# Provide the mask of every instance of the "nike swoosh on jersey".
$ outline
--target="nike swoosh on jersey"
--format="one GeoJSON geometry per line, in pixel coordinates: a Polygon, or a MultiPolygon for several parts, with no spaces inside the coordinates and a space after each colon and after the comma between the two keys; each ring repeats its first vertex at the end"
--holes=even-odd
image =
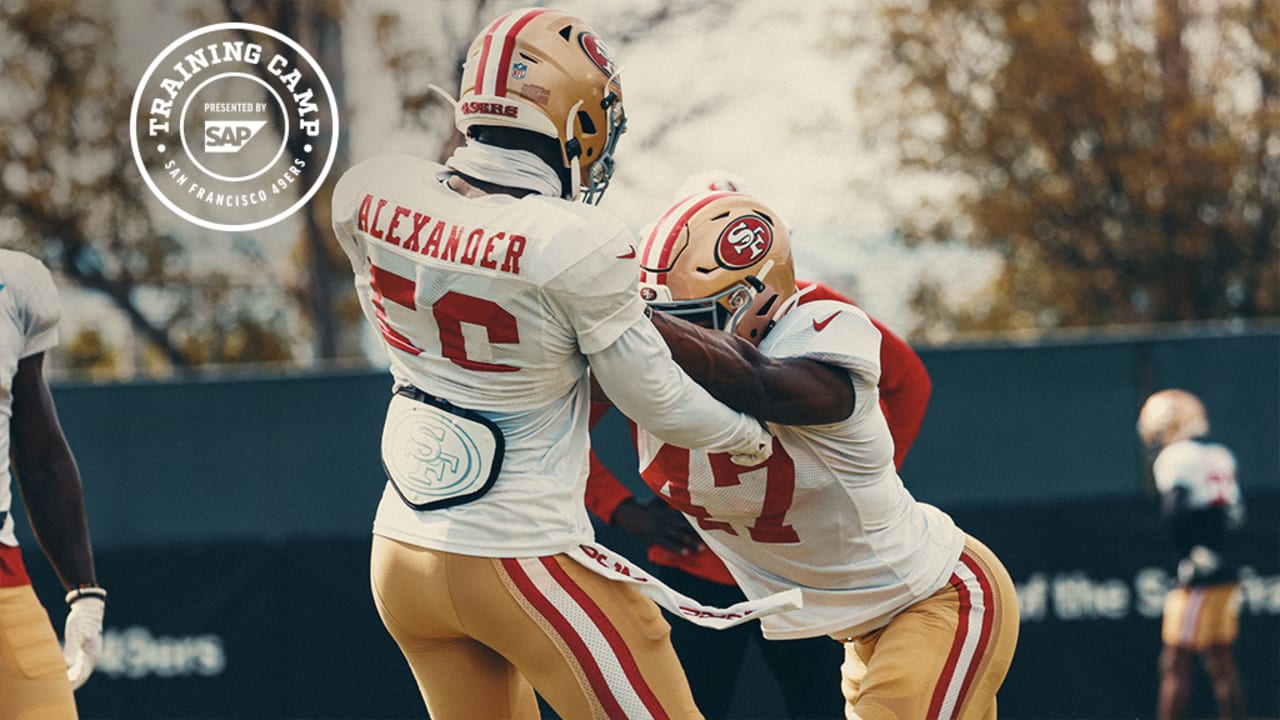
{"type": "Polygon", "coordinates": [[[813,320],[813,327],[816,332],[820,332],[833,320],[841,313],[838,311],[828,317],[820,321],[816,319],[813,320]]]}
{"type": "Polygon", "coordinates": [[[635,246],[631,244],[629,251],[626,253],[615,256],[619,259],[632,259],[637,257],[635,246]]]}

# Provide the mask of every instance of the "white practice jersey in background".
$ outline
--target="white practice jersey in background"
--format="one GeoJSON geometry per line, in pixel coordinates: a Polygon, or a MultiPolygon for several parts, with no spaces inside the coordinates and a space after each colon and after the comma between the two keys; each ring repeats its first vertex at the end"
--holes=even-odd
{"type": "Polygon", "coordinates": [[[586,356],[594,357],[602,386],[609,382],[621,409],[625,400],[636,420],[665,425],[666,434],[724,450],[762,442],[766,432],[758,423],[715,402],[673,364],[639,297],[634,235],[618,220],[594,206],[536,195],[465,198],[439,182],[444,166],[408,156],[390,154],[358,164],[344,175],[333,192],[334,231],[352,263],[361,308],[386,345],[395,386],[412,386],[463,408],[478,411],[497,424],[506,439],[503,466],[493,487],[483,497],[445,508],[416,512],[387,484],[373,530],[387,537],[438,550],[493,557],[527,557],[560,553],[592,539],[593,532],[583,501],[588,464],[590,392],[586,356]]]}
{"type": "Polygon", "coordinates": [[[1153,465],[1153,473],[1159,493],[1164,494],[1180,487],[1187,489],[1187,510],[1196,510],[1218,506],[1234,506],[1242,503],[1236,477],[1237,462],[1231,451],[1223,445],[1189,439],[1170,444],[1159,453],[1153,465]]]}
{"type": "Polygon", "coordinates": [[[797,306],[782,318],[761,343],[760,350],[771,357],[807,357],[849,370],[856,393],[856,409],[847,420],[821,426],[768,425],[775,436],[774,455],[763,464],[749,469],[732,464],[727,455],[685,450],[664,444],[641,429],[638,436],[640,467],[651,487],[659,485],[671,504],[685,511],[710,548],[719,555],[748,597],[756,598],[797,586],[803,591],[803,608],[760,619],[766,638],[783,639],[818,636],[862,625],[868,632],[886,623],[894,614],[945,585],[963,548],[964,535],[945,512],[914,500],[894,470],[892,438],[878,401],[880,335],[865,314],[854,306],[832,301],[818,301],[797,306]]]}
{"type": "Polygon", "coordinates": [[[4,521],[0,531],[0,543],[14,548],[18,544],[14,531],[12,486],[10,471],[10,443],[12,411],[12,383],[20,360],[55,347],[58,342],[57,325],[60,318],[60,305],[56,287],[49,271],[40,261],[24,253],[0,249],[0,512],[4,512],[4,521]]]}

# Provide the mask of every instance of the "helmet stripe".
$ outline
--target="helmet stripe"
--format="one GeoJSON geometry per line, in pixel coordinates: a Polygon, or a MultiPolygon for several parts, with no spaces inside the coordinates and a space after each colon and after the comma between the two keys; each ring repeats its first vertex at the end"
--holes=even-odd
{"type": "Polygon", "coordinates": [[[477,95],[505,96],[510,63],[515,49],[516,36],[533,18],[547,11],[544,7],[520,12],[513,12],[496,20],[487,31],[477,71],[475,91],[477,95]],[[497,57],[493,56],[494,51],[498,53],[497,57]],[[493,42],[497,38],[501,42],[493,42]]]}
{"type": "MultiPolygon", "coordinates": [[[[655,225],[647,240],[641,265],[648,268],[666,268],[680,232],[691,217],[710,202],[734,194],[729,192],[717,192],[687,198],[668,209],[655,225]]],[[[657,284],[666,284],[666,272],[655,272],[657,284]]]]}

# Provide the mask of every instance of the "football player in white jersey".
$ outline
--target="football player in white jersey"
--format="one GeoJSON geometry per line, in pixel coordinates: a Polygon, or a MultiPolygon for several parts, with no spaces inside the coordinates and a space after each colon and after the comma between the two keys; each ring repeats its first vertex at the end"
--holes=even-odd
{"type": "Polygon", "coordinates": [[[760,597],[789,587],[802,590],[803,609],[761,618],[762,631],[769,640],[829,636],[845,644],[844,687],[847,717],[874,720],[897,718],[993,718],[996,712],[996,694],[1011,662],[1018,632],[1018,607],[1013,582],[995,554],[956,526],[946,513],[912,498],[895,471],[893,442],[878,400],[880,335],[863,311],[852,305],[823,299],[800,304],[787,230],[773,211],[751,195],[710,191],[678,201],[656,222],[639,251],[641,291],[677,361],[716,397],[767,422],[775,438],[772,458],[752,468],[739,467],[714,450],[685,450],[642,430],[637,437],[640,471],[648,484],[690,519],[707,545],[721,558],[748,597],[760,597]]]}
{"type": "Polygon", "coordinates": [[[443,166],[399,154],[360,163],[343,175],[333,194],[334,233],[351,260],[361,306],[387,347],[395,386],[381,444],[388,480],[374,523],[370,581],[381,618],[408,660],[432,718],[538,718],[534,689],[564,718],[698,717],[658,607],[628,585],[605,578],[573,552],[594,537],[582,498],[588,469],[589,368],[623,412],[668,442],[732,453],[748,464],[768,457],[772,441],[762,424],[715,401],[674,364],[637,293],[635,236],[618,220],[578,198],[596,202],[611,178],[614,148],[625,125],[620,79],[601,39],[580,19],[559,11],[533,8],[509,12],[490,24],[470,45],[456,107],[456,125],[469,139],[443,166]]]}
{"type": "Polygon", "coordinates": [[[1239,718],[1244,716],[1243,690],[1232,652],[1238,633],[1237,565],[1229,549],[1231,535],[1243,525],[1244,504],[1236,479],[1236,458],[1224,445],[1203,441],[1210,428],[1203,404],[1195,395],[1181,389],[1166,389],[1149,396],[1139,413],[1138,434],[1154,457],[1152,473],[1161,498],[1161,510],[1180,558],[1176,586],[1166,595],[1162,627],[1163,647],[1159,663],[1161,677],[1158,700],[1158,719],[1167,720],[1185,717],[1191,689],[1190,667],[1193,656],[1200,655],[1212,682],[1220,718],[1239,718]]]}
{"type": "Polygon", "coordinates": [[[88,678],[101,655],[105,591],[97,585],[78,469],[62,429],[43,371],[44,353],[58,344],[59,299],[51,275],[40,261],[24,253],[0,249],[0,718],[55,720],[78,717],[73,694],[88,678]],[[32,587],[14,529],[14,498],[10,482],[10,462],[33,531],[67,592],[66,601],[70,606],[64,628],[64,648],[60,649],[57,636],[32,587]]]}

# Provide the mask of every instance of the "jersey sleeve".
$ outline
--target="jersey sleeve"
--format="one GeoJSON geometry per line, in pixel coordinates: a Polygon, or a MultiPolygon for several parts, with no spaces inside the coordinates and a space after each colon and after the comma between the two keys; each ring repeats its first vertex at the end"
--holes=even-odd
{"type": "Polygon", "coordinates": [[[367,180],[379,159],[374,158],[357,164],[344,172],[336,184],[331,197],[331,222],[335,238],[354,268],[357,272],[365,262],[356,228],[359,218],[360,206],[366,193],[370,190],[367,180]]]}
{"type": "Polygon", "coordinates": [[[802,357],[847,369],[858,383],[874,387],[879,384],[881,376],[881,334],[864,312],[855,306],[833,301],[816,301],[799,305],[784,317],[777,327],[767,335],[760,349],[771,357],[802,357]]]}
{"type": "MultiPolygon", "coordinates": [[[[879,392],[881,406],[889,426],[895,447],[895,466],[900,468],[917,436],[923,423],[931,393],[931,379],[922,360],[908,344],[876,319],[868,315],[869,319],[881,335],[879,392]]],[[[822,282],[798,280],[797,287],[805,291],[799,301],[801,305],[822,300],[829,300],[853,305],[852,300],[822,282]]]]}
{"type": "Polygon", "coordinates": [[[5,283],[16,296],[24,340],[20,359],[50,350],[58,344],[58,326],[61,316],[61,306],[57,290],[50,272],[38,259],[22,253],[11,253],[15,259],[16,273],[6,273],[5,283]]]}
{"type": "Polygon", "coordinates": [[[1200,454],[1194,446],[1187,443],[1179,443],[1168,446],[1158,454],[1153,464],[1153,473],[1157,489],[1163,495],[1178,488],[1193,489],[1196,474],[1201,472],[1200,454]]]}
{"type": "Polygon", "coordinates": [[[592,355],[608,347],[636,324],[649,322],[645,314],[645,306],[639,295],[638,286],[639,271],[634,252],[635,240],[630,231],[620,223],[616,223],[610,239],[587,252],[550,283],[548,288],[577,335],[580,350],[587,355],[592,355]]]}

